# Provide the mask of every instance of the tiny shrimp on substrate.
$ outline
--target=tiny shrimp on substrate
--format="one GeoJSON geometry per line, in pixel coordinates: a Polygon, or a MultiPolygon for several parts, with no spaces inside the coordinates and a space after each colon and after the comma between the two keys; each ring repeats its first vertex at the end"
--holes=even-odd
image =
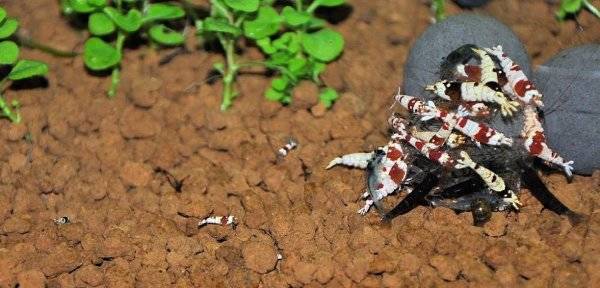
{"type": "Polygon", "coordinates": [[[286,157],[290,151],[294,149],[298,146],[298,142],[293,138],[290,138],[286,144],[277,151],[277,157],[281,159],[286,157]]]}
{"type": "Polygon", "coordinates": [[[211,224],[225,226],[230,226],[235,227],[236,223],[236,218],[232,215],[228,215],[230,216],[214,216],[208,217],[200,221],[198,224],[199,227],[206,226],[204,225],[211,224]]]}

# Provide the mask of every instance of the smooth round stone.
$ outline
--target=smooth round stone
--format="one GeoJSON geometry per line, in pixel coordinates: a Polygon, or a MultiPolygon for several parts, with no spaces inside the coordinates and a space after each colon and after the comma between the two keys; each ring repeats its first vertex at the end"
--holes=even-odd
{"type": "MultiPolygon", "coordinates": [[[[519,64],[527,75],[531,75],[530,61],[523,45],[514,33],[505,25],[493,18],[472,13],[465,13],[449,17],[445,20],[430,26],[419,38],[411,49],[404,70],[404,80],[402,88],[402,93],[409,95],[422,97],[428,99],[435,99],[435,95],[424,90],[424,86],[440,81],[438,71],[443,58],[451,52],[464,44],[473,44],[483,47],[490,47],[502,45],[504,50],[515,62],[519,64]]],[[[499,112],[492,122],[491,126],[510,137],[518,137],[523,125],[522,116],[516,117],[509,121],[503,120],[499,112]]]]}
{"type": "Polygon", "coordinates": [[[594,169],[600,169],[600,45],[590,44],[569,49],[561,52],[539,67],[535,74],[537,88],[544,94],[545,127],[548,144],[557,152],[567,160],[574,160],[575,173],[587,175],[592,174],[594,169]]]}
{"type": "Polygon", "coordinates": [[[455,0],[456,3],[460,6],[466,8],[473,8],[482,6],[486,4],[490,1],[488,0],[455,0]]]}

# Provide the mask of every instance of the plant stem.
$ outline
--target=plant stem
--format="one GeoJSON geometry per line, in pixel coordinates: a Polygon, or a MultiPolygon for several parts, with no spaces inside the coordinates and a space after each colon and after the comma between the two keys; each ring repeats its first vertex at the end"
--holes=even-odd
{"type": "Polygon", "coordinates": [[[239,67],[236,62],[235,47],[235,40],[231,39],[223,39],[220,37],[221,42],[225,51],[226,62],[225,69],[223,72],[223,98],[221,106],[221,110],[223,111],[230,107],[234,98],[238,95],[234,88],[235,81],[236,77],[239,67]]]}
{"type": "MultiPolygon", "coordinates": [[[[113,68],[111,75],[111,84],[110,88],[107,93],[109,98],[113,98],[116,94],[118,86],[120,82],[120,64],[119,64],[113,68]]],[[[124,54],[122,53],[124,42],[126,37],[124,33],[120,31],[119,30],[117,37],[116,44],[116,48],[119,54],[124,54]]]]}
{"type": "Polygon", "coordinates": [[[20,115],[18,111],[13,111],[11,110],[11,106],[10,104],[6,102],[5,98],[0,94],[0,109],[2,113],[2,116],[4,116],[10,119],[10,121],[16,124],[20,123],[21,119],[20,115]]]}
{"type": "Polygon", "coordinates": [[[600,11],[587,0],[583,0],[583,2],[587,9],[594,15],[599,18],[600,18],[600,11]]]}
{"type": "Polygon", "coordinates": [[[295,0],[296,10],[301,11],[302,11],[303,7],[303,3],[301,2],[304,0],[295,0]]]}
{"type": "Polygon", "coordinates": [[[80,54],[74,51],[66,51],[51,47],[25,36],[20,33],[16,33],[15,37],[18,43],[22,45],[31,48],[36,49],[54,56],[61,57],[74,57],[80,54]]]}
{"type": "MultiPolygon", "coordinates": [[[[319,0],[315,0],[310,4],[306,10],[306,12],[310,13],[312,15],[315,10],[320,6],[320,2],[319,0]]],[[[302,0],[298,0],[300,1],[302,0]]]]}
{"type": "Polygon", "coordinates": [[[445,13],[444,0],[433,0],[432,5],[432,10],[434,10],[435,14],[436,21],[441,21],[445,19],[445,13]]]}

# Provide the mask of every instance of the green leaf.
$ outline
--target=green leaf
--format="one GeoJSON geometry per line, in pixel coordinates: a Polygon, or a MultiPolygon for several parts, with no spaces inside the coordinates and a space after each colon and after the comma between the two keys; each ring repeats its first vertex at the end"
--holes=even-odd
{"type": "Polygon", "coordinates": [[[306,59],[302,58],[293,58],[295,59],[291,59],[288,63],[288,69],[289,69],[291,73],[298,75],[302,73],[303,67],[304,69],[307,63],[306,59]]]}
{"type": "Polygon", "coordinates": [[[110,34],[115,31],[116,27],[113,21],[105,14],[100,12],[95,13],[91,14],[88,20],[88,29],[92,35],[102,36],[110,34]]]}
{"type": "Polygon", "coordinates": [[[69,8],[73,9],[75,12],[80,13],[89,13],[93,12],[96,8],[88,3],[88,0],[69,0],[68,2],[69,8]]]}
{"type": "Polygon", "coordinates": [[[19,24],[17,20],[13,19],[8,19],[1,25],[0,26],[0,39],[8,38],[9,37],[13,34],[15,33],[18,28],[19,24]]]}
{"type": "Polygon", "coordinates": [[[238,11],[247,12],[253,12],[258,10],[259,4],[259,0],[224,0],[224,3],[228,6],[234,10],[238,11]]]}
{"type": "Polygon", "coordinates": [[[317,1],[319,6],[332,7],[341,5],[345,3],[345,0],[315,0],[317,1]]]}
{"type": "Polygon", "coordinates": [[[273,101],[278,101],[282,100],[285,96],[285,94],[276,90],[272,88],[270,88],[265,91],[265,96],[268,100],[273,101]]]}
{"type": "Polygon", "coordinates": [[[299,26],[307,23],[313,18],[309,13],[302,11],[298,11],[292,7],[290,6],[285,6],[282,11],[282,15],[285,21],[285,22],[291,26],[299,26]]]}
{"type": "Polygon", "coordinates": [[[158,20],[170,20],[179,19],[185,16],[185,11],[180,7],[176,5],[163,3],[157,3],[155,4],[150,4],[143,18],[143,23],[152,22],[158,20]]]}
{"type": "Polygon", "coordinates": [[[320,29],[325,27],[326,25],[326,21],[323,20],[318,18],[312,17],[309,22],[307,26],[308,26],[308,29],[320,29]]]}
{"type": "Polygon", "coordinates": [[[183,44],[186,38],[180,33],[169,28],[162,24],[158,24],[160,25],[155,25],[150,28],[149,33],[150,38],[160,44],[165,45],[171,46],[183,44]]]}
{"type": "Polygon", "coordinates": [[[119,51],[109,44],[105,42],[101,39],[96,37],[93,37],[88,39],[85,43],[84,48],[84,61],[87,67],[92,70],[96,71],[105,70],[113,67],[117,65],[121,60],[121,55],[119,51]]]}
{"type": "Polygon", "coordinates": [[[568,13],[575,13],[579,11],[582,7],[583,1],[581,0],[562,0],[560,5],[560,9],[563,10],[568,13]]]}
{"type": "Polygon", "coordinates": [[[222,75],[226,74],[225,73],[225,64],[221,62],[217,62],[213,64],[213,69],[214,69],[222,75]]]}
{"type": "Polygon", "coordinates": [[[96,8],[102,8],[106,6],[107,4],[107,0],[87,0],[87,3],[91,6],[95,7],[96,8]]]}
{"type": "Polygon", "coordinates": [[[19,80],[33,77],[38,76],[45,76],[48,71],[48,67],[45,63],[37,61],[27,60],[19,60],[8,75],[9,80],[19,80]]]}
{"type": "Polygon", "coordinates": [[[290,82],[288,78],[284,77],[277,77],[272,80],[271,85],[272,89],[276,90],[274,91],[279,91],[281,92],[285,90],[288,86],[290,82]]]}
{"type": "Polygon", "coordinates": [[[116,8],[110,7],[105,7],[103,10],[106,15],[111,18],[116,25],[121,29],[129,33],[135,32],[141,27],[142,23],[142,14],[139,10],[135,9],[130,9],[126,15],[121,14],[116,8]]]}
{"type": "Polygon", "coordinates": [[[256,41],[256,43],[261,49],[265,54],[269,54],[269,55],[274,53],[278,50],[272,45],[270,38],[266,37],[267,38],[263,38],[256,41]]]}
{"type": "Polygon", "coordinates": [[[0,9],[0,23],[1,25],[6,18],[7,14],[7,13],[1,6],[0,9]]]}
{"type": "Polygon", "coordinates": [[[325,88],[320,92],[319,96],[319,99],[321,103],[323,103],[326,108],[330,108],[332,106],[334,101],[339,98],[337,91],[331,88],[325,88]]]}
{"type": "Polygon", "coordinates": [[[197,26],[199,25],[202,27],[198,27],[201,32],[219,32],[224,33],[231,34],[238,37],[241,33],[241,29],[230,24],[224,19],[218,18],[207,18],[203,21],[197,21],[197,26]]]}
{"type": "Polygon", "coordinates": [[[11,65],[15,63],[18,59],[19,53],[19,48],[15,42],[11,41],[4,41],[0,42],[0,65],[11,65]]]}
{"type": "Polygon", "coordinates": [[[255,20],[249,21],[244,22],[243,26],[244,34],[248,37],[254,39],[261,39],[272,35],[278,32],[282,19],[275,9],[269,6],[263,6],[258,10],[258,14],[255,20]]]}
{"type": "Polygon", "coordinates": [[[325,70],[326,66],[326,64],[321,62],[314,62],[312,65],[312,78],[314,82],[319,82],[319,75],[325,70]]]}
{"type": "Polygon", "coordinates": [[[340,55],[344,47],[344,40],[341,34],[329,29],[324,29],[314,33],[304,34],[302,41],[302,45],[305,51],[316,59],[325,62],[330,62],[340,55]]]}
{"type": "Polygon", "coordinates": [[[287,63],[294,56],[285,51],[278,51],[270,56],[267,61],[268,64],[274,66],[279,66],[287,64],[287,63]]]}
{"type": "Polygon", "coordinates": [[[288,47],[288,45],[291,41],[295,34],[294,32],[287,32],[285,33],[284,33],[272,42],[274,47],[279,50],[287,49],[288,47]]]}

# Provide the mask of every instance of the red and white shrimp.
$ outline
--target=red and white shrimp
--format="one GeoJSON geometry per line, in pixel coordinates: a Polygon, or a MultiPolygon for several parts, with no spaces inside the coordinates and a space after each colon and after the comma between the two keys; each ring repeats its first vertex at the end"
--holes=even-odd
{"type": "Polygon", "coordinates": [[[566,161],[559,155],[547,146],[544,131],[544,130],[535,110],[535,108],[531,106],[527,106],[524,111],[525,115],[525,124],[521,136],[525,139],[524,144],[526,149],[530,155],[537,157],[547,162],[562,168],[568,177],[572,177],[572,172],[573,168],[572,165],[575,161],[566,161]]]}
{"type": "Polygon", "coordinates": [[[539,107],[543,107],[543,103],[542,101],[543,95],[535,88],[534,84],[530,81],[522,70],[520,66],[513,62],[503,51],[503,47],[499,45],[492,48],[485,48],[484,50],[490,54],[498,58],[500,62],[500,65],[506,76],[508,81],[506,85],[504,85],[502,89],[517,100],[525,104],[531,104],[539,107]]]}
{"type": "MultiPolygon", "coordinates": [[[[511,138],[507,137],[502,133],[492,128],[485,124],[476,122],[460,115],[457,119],[457,124],[453,128],[459,131],[470,138],[478,144],[484,144],[496,146],[501,145],[511,146],[513,142],[511,138]]],[[[448,117],[449,113],[443,109],[437,108],[431,101],[427,104],[413,96],[397,94],[395,98],[397,102],[407,109],[412,113],[422,116],[422,120],[424,121],[435,118],[442,120],[448,117]]]]}
{"type": "Polygon", "coordinates": [[[496,87],[500,88],[498,85],[499,80],[498,75],[495,70],[496,66],[494,60],[484,50],[477,48],[472,48],[472,50],[479,56],[480,60],[479,71],[480,69],[480,77],[479,82],[492,88],[496,87]]]}
{"type": "Polygon", "coordinates": [[[298,146],[298,144],[296,140],[292,138],[290,138],[286,144],[277,151],[277,155],[279,158],[283,158],[288,155],[289,152],[294,149],[298,146]]]}
{"type": "Polygon", "coordinates": [[[420,139],[410,134],[407,130],[406,123],[404,119],[395,116],[391,116],[389,120],[390,124],[396,133],[392,134],[392,140],[396,142],[404,141],[411,145],[419,151],[429,159],[449,168],[453,168],[456,163],[454,159],[439,146],[431,142],[427,142],[420,139]]]}
{"type": "Polygon", "coordinates": [[[460,114],[460,116],[481,117],[486,117],[490,116],[491,112],[491,110],[488,106],[483,103],[479,102],[465,102],[460,105],[457,109],[457,114],[460,114]]]}
{"type": "MultiPolygon", "coordinates": [[[[407,176],[408,166],[405,160],[407,156],[398,142],[390,141],[387,145],[379,148],[376,151],[368,153],[354,153],[338,157],[331,161],[325,169],[329,169],[337,164],[364,169],[367,169],[367,191],[362,195],[365,200],[365,204],[362,208],[358,210],[358,213],[363,215],[367,213],[372,205],[376,205],[382,199],[398,190],[402,185],[407,176]]],[[[410,193],[410,188],[406,191],[410,193]]]]}
{"type": "Polygon", "coordinates": [[[431,85],[426,86],[425,90],[434,92],[434,94],[446,100],[457,101],[485,102],[496,103],[500,106],[501,112],[503,116],[512,116],[515,111],[517,111],[519,104],[518,102],[509,100],[502,92],[494,90],[492,87],[482,84],[479,82],[456,82],[443,80],[431,85]]]}

